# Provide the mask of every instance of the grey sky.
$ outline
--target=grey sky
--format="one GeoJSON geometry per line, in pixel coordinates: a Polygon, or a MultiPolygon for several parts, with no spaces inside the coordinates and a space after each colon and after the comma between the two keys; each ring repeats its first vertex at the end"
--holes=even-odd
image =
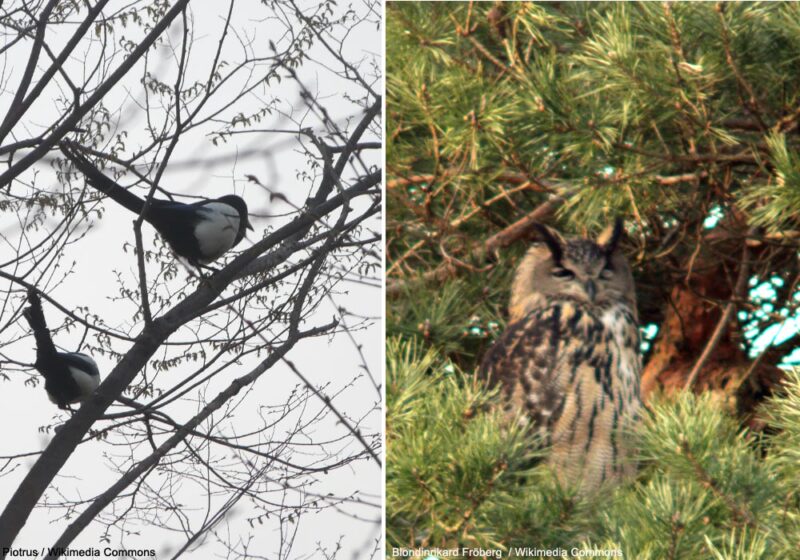
{"type": "MultiPolygon", "coordinates": [[[[256,231],[249,236],[259,240],[265,229],[279,227],[291,219],[292,206],[279,202],[269,203],[267,193],[244,178],[250,173],[300,207],[313,185],[301,176],[310,169],[293,135],[266,132],[235,135],[215,148],[211,142],[212,125],[194,131],[180,141],[160,185],[177,194],[216,196],[235,192],[247,200],[256,231]]],[[[102,202],[102,219],[93,214],[80,225],[89,232],[66,249],[56,279],[71,268],[61,284],[42,282],[53,297],[70,309],[85,305],[89,313],[99,315],[109,327],[127,330],[138,305],[120,297],[120,284],[135,289],[137,278],[130,213],[108,200],[102,202]]],[[[335,399],[335,404],[352,419],[360,420],[363,432],[379,432],[383,420],[375,405],[381,397],[362,368],[353,342],[343,333],[301,342],[288,356],[303,373],[335,399]]],[[[44,449],[52,435],[41,432],[42,425],[61,423],[67,416],[49,403],[41,382],[35,387],[17,372],[2,381],[3,405],[0,409],[0,421],[5,428],[0,456],[44,449]]],[[[332,551],[341,534],[345,559],[379,535],[381,507],[348,503],[300,519],[292,558],[314,557],[318,541],[332,551]]],[[[339,283],[332,302],[326,301],[307,321],[306,328],[329,322],[340,305],[359,317],[369,317],[362,329],[352,332],[374,377],[381,383],[381,289],[347,281],[339,283]]],[[[90,499],[117,478],[107,465],[128,459],[128,447],[116,448],[109,443],[123,443],[125,439],[112,437],[110,442],[81,444],[46,497],[49,505],[64,497],[90,499]]],[[[317,129],[320,120],[304,110],[296,84],[287,79],[259,89],[221,117],[253,113],[273,98],[277,110],[250,128],[269,129],[297,129],[296,121],[317,129]]],[[[287,366],[279,364],[243,393],[233,422],[219,428],[227,434],[243,433],[259,422],[259,406],[279,406],[287,402],[299,381],[287,366]]],[[[345,95],[362,96],[356,87],[325,69],[333,63],[324,51],[315,49],[299,74],[309,90],[317,92],[337,123],[361,117],[357,108],[345,95]]],[[[360,461],[316,478],[306,489],[320,495],[346,496],[357,490],[365,501],[380,506],[381,470],[374,462],[360,461]]],[[[129,151],[146,142],[140,64],[104,100],[116,126],[142,133],[125,139],[129,151]]],[[[196,32],[189,68],[198,74],[186,80],[201,79],[213,54],[226,4],[190,4],[196,32]]],[[[263,17],[269,11],[258,1],[237,2],[233,26],[262,50],[268,38],[280,46],[285,30],[277,20],[263,17]]],[[[250,549],[272,551],[281,537],[279,524],[273,518],[251,530],[247,502],[243,501],[217,529],[235,536],[256,534],[250,549]]],[[[68,523],[46,507],[34,511],[15,546],[48,546],[68,523]]],[[[15,214],[0,213],[0,231],[6,239],[0,247],[0,261],[14,257],[9,245],[33,246],[46,236],[46,229],[22,231],[15,214]]],[[[164,559],[184,540],[180,536],[142,524],[126,527],[141,534],[124,539],[126,547],[156,548],[164,559]]],[[[381,29],[365,23],[348,39],[350,60],[379,59],[381,29]]],[[[162,491],[180,492],[190,518],[202,515],[205,499],[195,482],[166,480],[162,491]],[[181,482],[181,487],[169,487],[166,482],[181,482]]],[[[35,128],[49,122],[54,106],[52,99],[63,92],[46,89],[34,115],[14,130],[19,139],[36,132],[35,128]]],[[[7,60],[0,97],[0,112],[7,106],[25,57],[7,60]]],[[[349,434],[329,413],[307,435],[320,441],[344,438],[349,434]]],[[[0,475],[0,503],[5,503],[36,457],[29,457],[13,472],[0,475]]],[[[250,357],[204,388],[202,398],[211,398],[232,379],[248,371],[258,360],[250,357]]],[[[41,188],[59,189],[49,161],[43,161],[23,176],[41,188]]],[[[274,429],[276,439],[295,422],[309,420],[325,408],[311,397],[307,408],[282,420],[274,429]]],[[[2,351],[16,360],[34,362],[33,338],[27,337],[2,347],[2,351]]],[[[150,54],[149,67],[170,83],[170,52],[161,47],[150,54]]],[[[64,350],[76,350],[84,335],[83,329],[57,332],[54,342],[64,350]]],[[[175,420],[188,419],[200,406],[188,396],[168,409],[175,420]]],[[[186,271],[179,266],[177,277],[163,280],[157,291],[166,298],[186,281],[186,271]]],[[[92,527],[75,541],[72,547],[99,546],[100,527],[92,527]]],[[[224,557],[225,549],[211,540],[190,558],[224,557]]],[[[2,333],[2,342],[27,334],[27,326],[22,319],[2,333]]],[[[332,443],[327,447],[345,456],[359,451],[356,441],[332,443]]],[[[155,385],[166,387],[182,376],[180,366],[158,376],[155,385]]],[[[51,329],[62,324],[64,316],[45,301],[44,310],[51,329]]],[[[115,357],[94,355],[103,374],[116,364],[115,357]]],[[[154,247],[154,230],[144,226],[144,247],[154,247]]],[[[80,50],[90,61],[97,44],[85,44],[80,50]]],[[[178,44],[181,32],[180,23],[171,29],[170,40],[178,44]]],[[[68,66],[71,72],[81,72],[83,60],[75,58],[68,66]]],[[[18,308],[4,310],[0,318],[4,326],[18,308]]],[[[232,40],[229,55],[233,61],[242,45],[232,40]]],[[[382,154],[378,149],[367,163],[377,164],[382,154]]],[[[130,345],[114,342],[115,351],[124,352],[130,345]]],[[[368,226],[380,232],[380,222],[375,218],[368,226]]],[[[149,279],[156,277],[156,266],[149,267],[149,279]]],[[[125,176],[119,182],[130,185],[134,178],[125,176]]],[[[101,62],[114,68],[120,59],[101,62]]],[[[113,532],[112,548],[121,545],[113,532]]],[[[298,461],[304,460],[297,448],[293,449],[298,461]]],[[[249,247],[247,239],[236,250],[249,247]]],[[[181,331],[172,338],[182,341],[181,331]]],[[[352,8],[365,10],[358,2],[352,8]]],[[[136,456],[148,453],[143,447],[136,456]]]]}

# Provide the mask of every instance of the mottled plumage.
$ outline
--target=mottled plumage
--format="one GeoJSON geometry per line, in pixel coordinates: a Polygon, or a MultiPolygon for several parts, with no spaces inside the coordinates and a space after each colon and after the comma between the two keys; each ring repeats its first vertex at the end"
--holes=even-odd
{"type": "Polygon", "coordinates": [[[637,417],[641,404],[639,388],[641,365],[633,279],[627,261],[617,247],[622,225],[618,222],[596,240],[563,238],[556,232],[541,225],[539,229],[543,242],[529,250],[517,270],[512,288],[509,325],[484,357],[481,370],[493,383],[500,384],[510,414],[522,410],[523,417],[551,448],[549,461],[562,482],[577,484],[586,492],[606,481],[617,479],[636,472],[625,433],[637,417]]]}

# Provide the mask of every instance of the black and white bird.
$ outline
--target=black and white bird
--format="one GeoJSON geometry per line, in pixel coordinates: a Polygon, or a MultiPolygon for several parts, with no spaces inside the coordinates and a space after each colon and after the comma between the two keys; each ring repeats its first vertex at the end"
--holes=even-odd
{"type": "Polygon", "coordinates": [[[75,352],[58,352],[55,347],[45,321],[40,298],[34,289],[27,291],[30,306],[23,310],[23,315],[27,320],[33,332],[37,347],[35,368],[45,379],[45,388],[51,401],[64,410],[68,405],[80,402],[89,397],[100,384],[100,375],[96,362],[86,354],[75,352]]]}
{"type": "MultiPolygon", "coordinates": [[[[169,200],[151,199],[144,217],[167,242],[176,255],[184,258],[191,264],[198,267],[214,261],[240,242],[244,237],[247,229],[253,229],[249,222],[247,205],[241,197],[234,195],[227,195],[218,198],[187,204],[169,200]]],[[[107,177],[69,143],[65,142],[60,145],[62,151],[84,175],[89,185],[108,196],[121,205],[137,215],[141,214],[145,201],[107,177]]]]}

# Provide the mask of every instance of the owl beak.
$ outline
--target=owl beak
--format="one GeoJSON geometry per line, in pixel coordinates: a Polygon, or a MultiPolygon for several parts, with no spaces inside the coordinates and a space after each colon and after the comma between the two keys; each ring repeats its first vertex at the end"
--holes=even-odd
{"type": "Polygon", "coordinates": [[[592,280],[588,280],[585,286],[585,289],[590,301],[594,301],[596,296],[596,283],[592,280]]]}

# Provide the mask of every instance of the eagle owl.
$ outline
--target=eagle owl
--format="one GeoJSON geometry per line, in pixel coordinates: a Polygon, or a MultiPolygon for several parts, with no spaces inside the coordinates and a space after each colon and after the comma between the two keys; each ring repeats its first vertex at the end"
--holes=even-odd
{"type": "Polygon", "coordinates": [[[551,449],[549,461],[561,482],[576,485],[584,492],[593,490],[605,481],[616,480],[635,472],[635,466],[625,434],[637,418],[641,406],[640,391],[641,360],[633,278],[627,260],[617,247],[622,229],[622,222],[618,220],[595,240],[580,238],[566,238],[544,225],[536,225],[543,243],[534,245],[526,254],[516,271],[511,290],[509,325],[484,357],[480,371],[494,384],[499,384],[509,413],[522,410],[524,421],[542,436],[551,449]]]}

